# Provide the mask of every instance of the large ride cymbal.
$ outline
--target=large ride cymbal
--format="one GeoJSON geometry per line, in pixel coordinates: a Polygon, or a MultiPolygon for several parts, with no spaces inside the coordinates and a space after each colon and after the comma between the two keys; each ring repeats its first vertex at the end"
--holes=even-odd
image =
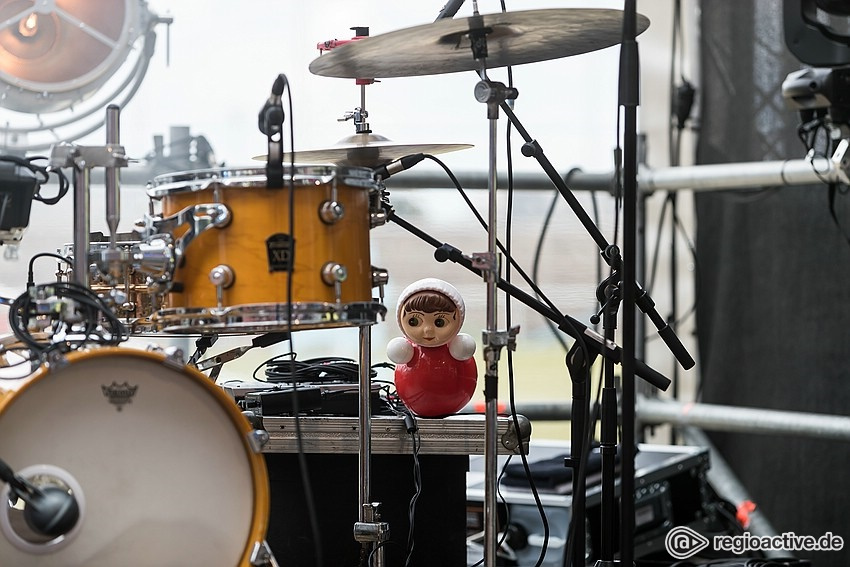
{"type": "MultiPolygon", "coordinates": [[[[545,9],[491,14],[444,20],[361,39],[342,45],[318,57],[308,67],[316,75],[346,78],[383,78],[430,75],[480,69],[483,65],[474,59],[470,45],[470,30],[485,29],[488,49],[485,66],[491,68],[530,63],[586,53],[618,44],[622,38],[623,11],[607,9],[545,9]]],[[[650,25],[647,17],[637,14],[636,33],[642,33],[650,25]]]]}
{"type": "MultiPolygon", "coordinates": [[[[420,153],[433,154],[438,154],[462,150],[474,147],[469,144],[402,144],[393,142],[383,136],[375,134],[355,134],[345,138],[330,148],[295,152],[295,162],[303,164],[329,163],[345,166],[378,167],[408,155],[420,153]]],[[[266,161],[267,155],[254,156],[255,160],[266,161]]],[[[285,164],[290,161],[290,154],[285,152],[283,160],[285,164]]]]}

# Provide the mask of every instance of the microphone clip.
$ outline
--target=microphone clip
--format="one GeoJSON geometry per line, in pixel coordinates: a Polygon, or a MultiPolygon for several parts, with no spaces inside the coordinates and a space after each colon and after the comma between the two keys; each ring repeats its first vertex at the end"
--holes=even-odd
{"type": "Polygon", "coordinates": [[[285,118],[282,103],[282,95],[286,82],[285,76],[280,74],[274,82],[270,96],[258,114],[258,126],[260,131],[267,136],[268,147],[266,171],[268,188],[283,188],[283,140],[282,128],[285,118]]]}

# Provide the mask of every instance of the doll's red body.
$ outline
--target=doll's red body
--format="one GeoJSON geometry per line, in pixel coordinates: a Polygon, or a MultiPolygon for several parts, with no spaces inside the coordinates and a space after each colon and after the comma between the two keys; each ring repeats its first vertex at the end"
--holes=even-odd
{"type": "Polygon", "coordinates": [[[455,413],[463,408],[473,396],[477,381],[477,369],[474,357],[463,360],[456,360],[449,351],[448,344],[435,347],[425,347],[411,343],[414,350],[411,360],[405,364],[397,364],[395,371],[395,381],[397,392],[411,411],[422,417],[439,417],[455,413]]]}

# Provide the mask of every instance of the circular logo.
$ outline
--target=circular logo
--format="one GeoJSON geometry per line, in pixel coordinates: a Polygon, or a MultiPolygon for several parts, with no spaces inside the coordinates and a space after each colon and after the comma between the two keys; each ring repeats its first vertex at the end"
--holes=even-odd
{"type": "Polygon", "coordinates": [[[684,526],[679,526],[672,529],[668,532],[665,538],[665,547],[670,556],[678,560],[686,559],[695,555],[709,545],[710,541],[704,536],[692,529],[684,526]]]}

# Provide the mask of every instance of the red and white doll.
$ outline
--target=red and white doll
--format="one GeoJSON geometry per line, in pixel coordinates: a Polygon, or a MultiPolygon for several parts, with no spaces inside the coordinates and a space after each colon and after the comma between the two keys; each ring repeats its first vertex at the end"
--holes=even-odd
{"type": "Polygon", "coordinates": [[[465,304],[457,289],[443,280],[427,278],[412,283],[402,291],[397,304],[397,321],[404,336],[392,339],[387,346],[387,357],[396,364],[395,383],[398,396],[412,412],[421,417],[441,417],[455,413],[464,407],[473,396],[477,382],[477,367],[473,357],[476,347],[474,339],[470,335],[459,332],[465,318],[465,304]]]}

